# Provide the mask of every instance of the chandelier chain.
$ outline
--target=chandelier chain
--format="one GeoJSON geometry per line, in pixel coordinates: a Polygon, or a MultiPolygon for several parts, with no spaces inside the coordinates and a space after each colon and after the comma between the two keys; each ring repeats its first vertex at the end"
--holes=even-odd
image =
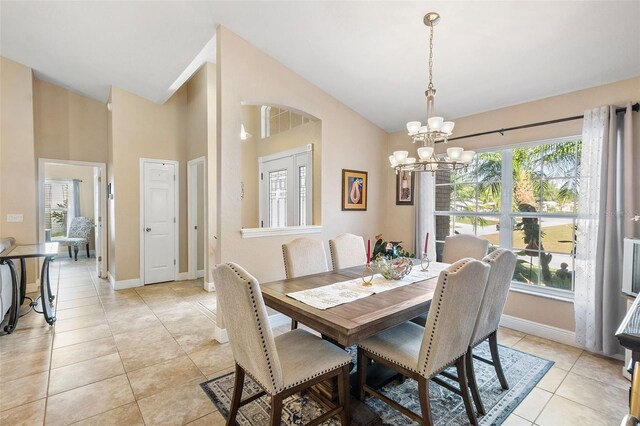
{"type": "Polygon", "coordinates": [[[433,77],[433,45],[434,29],[432,24],[431,26],[429,26],[430,31],[429,52],[428,70],[429,74],[429,80],[428,89],[433,89],[433,85],[432,81],[433,77]]]}

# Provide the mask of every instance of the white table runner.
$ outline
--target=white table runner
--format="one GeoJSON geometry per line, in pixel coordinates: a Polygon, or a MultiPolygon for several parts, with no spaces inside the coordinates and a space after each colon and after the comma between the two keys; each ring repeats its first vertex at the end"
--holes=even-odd
{"type": "Polygon", "coordinates": [[[414,266],[409,274],[400,280],[387,280],[380,274],[374,274],[371,286],[363,286],[362,278],[357,278],[312,289],[289,293],[287,293],[287,296],[313,307],[323,310],[389,290],[432,278],[438,276],[441,271],[447,268],[450,264],[433,262],[430,266],[428,271],[422,273],[420,265],[414,266]]]}

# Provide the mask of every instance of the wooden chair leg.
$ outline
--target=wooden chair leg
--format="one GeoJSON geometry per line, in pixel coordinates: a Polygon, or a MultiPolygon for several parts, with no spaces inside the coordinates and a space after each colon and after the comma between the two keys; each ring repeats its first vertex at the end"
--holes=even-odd
{"type": "Polygon", "coordinates": [[[350,423],[350,411],[349,407],[350,399],[350,364],[342,367],[340,376],[339,377],[339,387],[338,385],[339,402],[343,410],[340,415],[341,421],[341,426],[348,426],[350,423]]]}
{"type": "Polygon", "coordinates": [[[298,321],[294,319],[292,319],[291,324],[291,330],[297,329],[298,327],[298,321]]]}
{"type": "Polygon", "coordinates": [[[421,408],[421,412],[423,421],[423,425],[428,426],[432,426],[433,423],[430,405],[429,386],[429,379],[423,378],[425,377],[420,377],[418,381],[419,395],[419,399],[421,408]]]}
{"type": "Polygon", "coordinates": [[[281,426],[282,408],[282,395],[273,395],[271,398],[271,411],[270,426],[281,426]]]}
{"type": "Polygon", "coordinates": [[[226,425],[229,426],[235,426],[236,417],[240,406],[244,382],[245,373],[243,369],[237,363],[235,366],[235,376],[234,387],[229,414],[226,425]]]}
{"type": "Polygon", "coordinates": [[[509,386],[505,376],[502,368],[498,350],[497,337],[497,330],[489,335],[489,343],[493,364],[500,383],[503,390],[509,390],[509,386]]]}
{"type": "Polygon", "coordinates": [[[68,248],[69,259],[70,258],[72,258],[72,248],[71,246],[67,246],[68,248]]]}
{"type": "Polygon", "coordinates": [[[466,368],[464,359],[464,355],[456,361],[456,365],[458,376],[458,381],[466,411],[470,422],[473,425],[477,425],[477,418],[471,400],[469,393],[468,381],[466,373],[466,368]]]}
{"type": "Polygon", "coordinates": [[[75,258],[75,261],[77,261],[77,257],[78,253],[79,250],[77,245],[75,246],[73,246],[73,250],[75,258]]]}
{"type": "Polygon", "coordinates": [[[365,401],[366,395],[365,389],[367,372],[368,358],[367,360],[364,350],[358,346],[357,353],[357,376],[359,389],[358,390],[359,400],[363,402],[365,401]]]}
{"type": "Polygon", "coordinates": [[[473,348],[469,347],[467,353],[465,357],[466,367],[466,371],[468,378],[468,384],[477,410],[480,415],[484,415],[486,413],[481,399],[475,375],[473,360],[473,356],[472,352],[473,348]]]}
{"type": "Polygon", "coordinates": [[[87,258],[90,258],[89,244],[87,242],[86,247],[87,258]]]}

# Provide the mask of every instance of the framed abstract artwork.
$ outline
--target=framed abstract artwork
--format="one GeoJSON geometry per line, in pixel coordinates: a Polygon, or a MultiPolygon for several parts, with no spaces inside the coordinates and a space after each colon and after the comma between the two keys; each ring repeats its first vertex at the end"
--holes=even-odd
{"type": "Polygon", "coordinates": [[[414,194],[415,174],[407,171],[399,171],[396,176],[396,205],[414,205],[414,194]]]}
{"type": "Polygon", "coordinates": [[[342,211],[367,211],[367,179],[368,175],[366,171],[360,171],[344,169],[342,171],[342,211]]]}

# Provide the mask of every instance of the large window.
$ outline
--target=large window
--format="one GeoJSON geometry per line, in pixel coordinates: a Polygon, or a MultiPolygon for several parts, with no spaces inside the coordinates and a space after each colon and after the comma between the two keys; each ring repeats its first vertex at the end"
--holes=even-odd
{"type": "Polygon", "coordinates": [[[515,286],[526,286],[553,293],[574,291],[574,263],[579,163],[581,143],[578,137],[554,141],[534,144],[478,154],[466,170],[453,173],[438,173],[436,177],[436,234],[438,259],[440,260],[445,236],[457,234],[471,234],[488,240],[492,247],[502,247],[512,250],[517,256],[517,264],[513,279],[515,286]]]}
{"type": "Polygon", "coordinates": [[[45,228],[51,230],[51,237],[66,236],[67,232],[68,209],[69,199],[69,182],[65,181],[46,180],[44,186],[44,200],[45,204],[44,209],[45,228]]]}

